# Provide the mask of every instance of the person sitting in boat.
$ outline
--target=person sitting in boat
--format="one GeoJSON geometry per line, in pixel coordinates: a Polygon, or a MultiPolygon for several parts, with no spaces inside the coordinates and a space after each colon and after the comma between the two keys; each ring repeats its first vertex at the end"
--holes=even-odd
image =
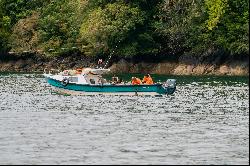
{"type": "Polygon", "coordinates": [[[152,85],[153,84],[153,80],[149,74],[146,74],[143,79],[142,82],[143,84],[147,84],[152,85]]]}
{"type": "Polygon", "coordinates": [[[118,77],[114,75],[112,78],[112,84],[117,84],[119,82],[119,78],[118,77]]]}
{"type": "Polygon", "coordinates": [[[101,76],[97,76],[99,77],[98,83],[103,85],[104,84],[108,83],[107,82],[107,80],[101,76]]]}
{"type": "Polygon", "coordinates": [[[99,59],[97,64],[97,68],[102,68],[103,66],[103,60],[101,59],[99,59]]]}
{"type": "Polygon", "coordinates": [[[138,85],[142,84],[142,83],[140,79],[136,77],[132,77],[132,82],[131,80],[133,86],[134,85],[138,85]]]}
{"type": "Polygon", "coordinates": [[[112,82],[112,84],[121,84],[119,85],[124,84],[125,84],[122,78],[116,77],[114,78],[116,78],[115,82],[112,82]]]}
{"type": "Polygon", "coordinates": [[[124,84],[123,79],[122,78],[118,78],[118,84],[124,84]]]}

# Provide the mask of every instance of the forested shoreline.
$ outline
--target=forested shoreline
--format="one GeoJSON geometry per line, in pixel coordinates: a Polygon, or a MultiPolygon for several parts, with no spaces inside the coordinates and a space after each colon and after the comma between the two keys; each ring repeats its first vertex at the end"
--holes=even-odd
{"type": "MultiPolygon", "coordinates": [[[[106,61],[111,54],[113,66],[120,63],[131,65],[137,65],[141,63],[150,64],[159,64],[164,63],[167,69],[167,62],[171,65],[186,65],[186,69],[181,72],[185,73],[189,65],[192,71],[199,66],[205,66],[199,74],[205,74],[209,66],[215,66],[212,68],[219,68],[224,65],[235,66],[234,62],[243,69],[245,74],[249,67],[249,0],[243,0],[134,0],[29,0],[0,0],[0,63],[2,66],[2,70],[10,70],[2,65],[12,64],[12,68],[15,67],[17,61],[25,61],[26,67],[30,62],[26,62],[25,58],[34,63],[40,63],[41,68],[48,66],[45,63],[61,60],[62,65],[64,57],[70,61],[75,59],[75,63],[63,65],[66,67],[76,67],[83,64],[80,62],[85,59],[86,64],[94,64],[97,59],[102,58],[106,61]]],[[[141,68],[138,72],[143,71],[141,68]]],[[[23,68],[19,66],[20,70],[23,68]]],[[[135,71],[127,70],[129,72],[135,71]]]]}

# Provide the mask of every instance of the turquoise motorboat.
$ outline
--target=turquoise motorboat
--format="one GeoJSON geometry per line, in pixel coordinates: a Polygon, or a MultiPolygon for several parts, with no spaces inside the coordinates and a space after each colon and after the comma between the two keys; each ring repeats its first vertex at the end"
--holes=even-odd
{"type": "Polygon", "coordinates": [[[176,79],[168,79],[163,83],[157,83],[150,85],[145,84],[135,85],[130,84],[132,83],[114,82],[109,82],[101,75],[109,73],[111,69],[103,69],[85,68],[80,70],[65,70],[62,72],[56,73],[48,72],[44,72],[44,76],[49,84],[54,87],[58,90],[64,93],[71,94],[84,94],[82,95],[91,94],[105,94],[128,95],[159,95],[165,94],[169,95],[174,93],[176,89],[176,79]]]}

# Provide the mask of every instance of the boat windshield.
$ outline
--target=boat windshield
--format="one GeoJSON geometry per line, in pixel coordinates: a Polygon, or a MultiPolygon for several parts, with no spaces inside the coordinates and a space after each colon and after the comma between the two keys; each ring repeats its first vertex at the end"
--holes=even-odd
{"type": "Polygon", "coordinates": [[[111,70],[109,69],[98,69],[88,68],[84,68],[82,71],[83,74],[90,74],[88,73],[92,74],[101,75],[109,72],[111,70]]]}

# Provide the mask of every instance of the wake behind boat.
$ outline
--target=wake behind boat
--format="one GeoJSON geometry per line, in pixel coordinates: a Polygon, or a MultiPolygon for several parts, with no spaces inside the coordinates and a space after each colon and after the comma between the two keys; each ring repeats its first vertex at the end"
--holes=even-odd
{"type": "Polygon", "coordinates": [[[151,85],[146,84],[134,85],[130,83],[124,83],[122,82],[116,83],[108,81],[101,76],[111,71],[108,69],[82,68],[84,69],[70,70],[65,70],[62,72],[52,74],[50,70],[47,74],[46,70],[43,75],[44,75],[48,83],[62,92],[68,94],[80,94],[84,95],[95,94],[107,94],[112,95],[110,94],[121,95],[146,95],[173,94],[176,89],[176,79],[169,79],[164,83],[155,83],[151,85]]]}

